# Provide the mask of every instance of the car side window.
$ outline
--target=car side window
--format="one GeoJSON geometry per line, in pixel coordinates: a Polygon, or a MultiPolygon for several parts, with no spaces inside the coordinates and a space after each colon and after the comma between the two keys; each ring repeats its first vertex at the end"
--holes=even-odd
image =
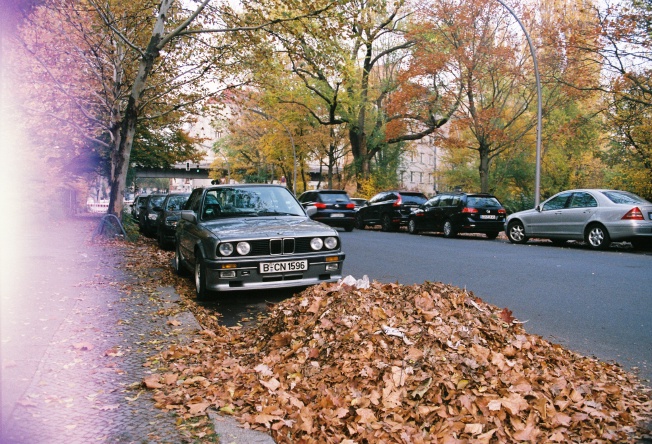
{"type": "Polygon", "coordinates": [[[568,200],[572,193],[568,192],[566,193],[562,193],[552,198],[543,204],[542,211],[557,210],[565,208],[568,200]]]}
{"type": "Polygon", "coordinates": [[[425,203],[425,206],[430,207],[436,207],[438,204],[440,200],[440,196],[437,196],[429,200],[425,203]]]}
{"type": "Polygon", "coordinates": [[[588,193],[582,192],[580,193],[574,193],[571,200],[569,207],[572,208],[581,208],[596,207],[598,206],[597,202],[593,196],[588,193]]]}

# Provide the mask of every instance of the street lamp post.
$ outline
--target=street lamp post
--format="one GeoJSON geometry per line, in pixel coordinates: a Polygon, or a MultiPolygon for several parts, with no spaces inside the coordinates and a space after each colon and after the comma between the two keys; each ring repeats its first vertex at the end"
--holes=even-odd
{"type": "Polygon", "coordinates": [[[536,82],[538,104],[537,102],[537,127],[536,150],[535,175],[535,206],[538,206],[540,201],[540,180],[541,158],[541,144],[542,122],[542,97],[540,79],[536,54],[534,46],[528,33],[524,25],[512,9],[501,0],[496,0],[513,16],[520,26],[526,37],[533,60],[536,82]]]}
{"type": "Polygon", "coordinates": [[[293,179],[292,184],[293,192],[296,196],[296,174],[297,174],[296,170],[297,166],[296,153],[296,148],[294,142],[293,137],[290,131],[287,127],[282,121],[275,117],[269,115],[259,110],[248,108],[247,110],[260,115],[267,119],[274,120],[281,124],[281,125],[285,130],[288,134],[292,146],[293,156],[293,179]]]}

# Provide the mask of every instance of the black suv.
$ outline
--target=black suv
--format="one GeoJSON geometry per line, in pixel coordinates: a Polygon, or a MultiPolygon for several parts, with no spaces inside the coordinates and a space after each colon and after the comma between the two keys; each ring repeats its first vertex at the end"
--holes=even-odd
{"type": "Polygon", "coordinates": [[[409,219],[408,226],[409,233],[416,234],[420,231],[428,231],[443,232],[444,237],[454,237],[459,233],[484,233],[488,239],[495,239],[504,228],[506,216],[506,210],[495,196],[488,194],[460,193],[441,193],[426,202],[413,212],[409,219]]]}
{"type": "Polygon", "coordinates": [[[166,194],[154,193],[149,195],[143,200],[141,202],[139,206],[139,228],[142,233],[148,236],[153,236],[156,232],[158,225],[158,218],[160,210],[160,207],[166,196],[166,194]]]}
{"type": "Polygon", "coordinates": [[[313,191],[306,191],[299,196],[298,200],[304,207],[313,206],[317,208],[317,212],[309,216],[314,220],[318,221],[330,226],[343,228],[348,232],[352,231],[355,225],[355,205],[346,192],[342,190],[315,190],[313,191]]]}
{"type": "Polygon", "coordinates": [[[191,193],[170,193],[165,198],[160,207],[158,219],[157,237],[159,247],[163,249],[171,248],[174,244],[176,227],[180,218],[181,212],[191,193]]]}
{"type": "Polygon", "coordinates": [[[396,231],[400,226],[407,225],[409,217],[413,209],[426,202],[427,198],[422,192],[390,190],[378,193],[374,196],[364,205],[359,208],[356,213],[356,228],[363,229],[367,226],[380,224],[383,231],[396,231]]]}

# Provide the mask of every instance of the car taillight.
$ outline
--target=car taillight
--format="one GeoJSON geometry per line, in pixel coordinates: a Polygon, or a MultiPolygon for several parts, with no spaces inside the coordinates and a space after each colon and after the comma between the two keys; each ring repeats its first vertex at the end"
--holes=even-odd
{"type": "Polygon", "coordinates": [[[478,213],[478,210],[475,208],[464,207],[461,212],[464,213],[478,213]]]}
{"type": "Polygon", "coordinates": [[[620,219],[625,220],[644,220],[644,217],[641,211],[638,207],[634,207],[620,219]]]}
{"type": "Polygon", "coordinates": [[[348,203],[347,205],[346,203],[346,208],[349,209],[353,209],[355,208],[355,204],[353,203],[348,203]]]}
{"type": "Polygon", "coordinates": [[[501,208],[501,209],[498,210],[498,214],[504,215],[505,213],[506,215],[506,210],[501,208]]]}
{"type": "Polygon", "coordinates": [[[326,204],[322,203],[315,203],[314,206],[318,209],[324,209],[328,206],[326,204]]]}
{"type": "Polygon", "coordinates": [[[396,207],[401,206],[402,202],[402,198],[400,195],[395,202],[394,200],[393,206],[396,207]]]}

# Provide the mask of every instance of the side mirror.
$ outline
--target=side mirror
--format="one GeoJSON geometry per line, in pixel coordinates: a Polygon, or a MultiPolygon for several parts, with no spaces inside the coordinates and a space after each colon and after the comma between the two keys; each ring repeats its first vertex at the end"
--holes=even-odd
{"type": "Polygon", "coordinates": [[[182,210],[181,213],[181,217],[182,219],[190,222],[195,223],[197,222],[197,218],[196,213],[190,210],[182,210]]]}
{"type": "Polygon", "coordinates": [[[536,206],[535,209],[536,211],[541,212],[542,210],[542,205],[540,204],[536,206]]]}

